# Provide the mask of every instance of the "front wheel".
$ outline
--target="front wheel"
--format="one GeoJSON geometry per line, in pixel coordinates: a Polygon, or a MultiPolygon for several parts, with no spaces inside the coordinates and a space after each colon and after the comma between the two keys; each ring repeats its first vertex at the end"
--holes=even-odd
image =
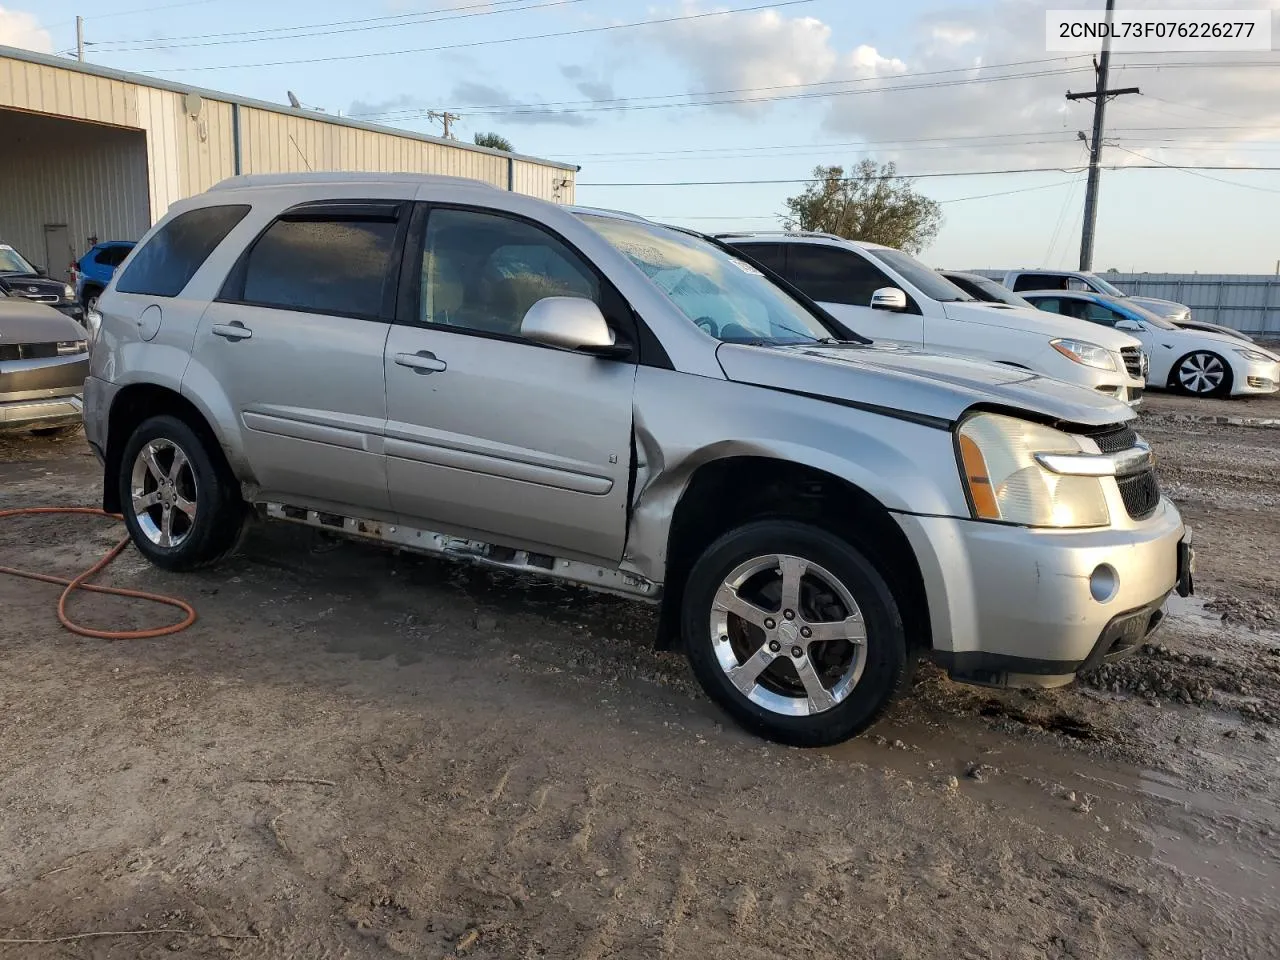
{"type": "Polygon", "coordinates": [[[1227,362],[1215,352],[1199,351],[1184,356],[1174,367],[1174,380],[1177,387],[1183,392],[1198,396],[1222,396],[1229,393],[1232,385],[1232,372],[1227,362]]]}
{"type": "Polygon", "coordinates": [[[117,480],[123,516],[135,547],[152,563],[169,570],[190,570],[216,561],[230,551],[238,541],[245,519],[245,507],[230,471],[222,461],[220,451],[184,421],[168,414],[146,419],[128,439],[121,458],[117,480]]]}
{"type": "Polygon", "coordinates": [[[891,590],[870,559],[847,542],[815,527],[792,521],[772,520],[753,522],[728,533],[706,550],[691,571],[684,595],[682,627],[691,667],[705,691],[743,726],[769,739],[795,746],[821,746],[841,742],[873,725],[906,683],[908,662],[905,629],[891,590]]]}

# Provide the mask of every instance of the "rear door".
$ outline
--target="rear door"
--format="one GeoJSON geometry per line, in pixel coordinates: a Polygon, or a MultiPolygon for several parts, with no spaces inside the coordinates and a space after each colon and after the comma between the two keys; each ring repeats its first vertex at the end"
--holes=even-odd
{"type": "Polygon", "coordinates": [[[533,343],[520,336],[520,325],[527,307],[546,296],[586,297],[598,303],[621,341],[636,343],[629,310],[605,279],[574,248],[539,224],[492,210],[446,206],[419,209],[408,247],[399,319],[387,342],[385,361],[388,413],[386,449],[391,505],[398,514],[434,528],[521,548],[573,555],[618,564],[626,535],[635,359],[606,359],[533,343]]]}
{"type": "Polygon", "coordinates": [[[809,243],[791,243],[787,253],[787,277],[797,287],[824,307],[852,331],[876,341],[897,343],[920,348],[924,340],[924,320],[919,307],[908,294],[908,308],[902,312],[872,309],[870,303],[873,291],[885,287],[902,287],[881,269],[860,254],[847,248],[809,243]]]}
{"type": "Polygon", "coordinates": [[[203,365],[225,392],[243,428],[244,455],[265,499],[281,499],[384,512],[388,507],[382,437],[386,417],[383,354],[394,310],[400,258],[410,202],[393,200],[344,200],[307,203],[291,208],[274,220],[242,255],[202,319],[193,350],[193,364],[203,365]]]}

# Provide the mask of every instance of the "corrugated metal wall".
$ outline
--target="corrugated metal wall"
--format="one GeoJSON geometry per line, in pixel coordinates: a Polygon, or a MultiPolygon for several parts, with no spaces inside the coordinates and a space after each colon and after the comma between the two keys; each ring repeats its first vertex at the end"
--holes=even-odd
{"type": "Polygon", "coordinates": [[[1185,304],[1191,308],[1193,318],[1225,325],[1247,333],[1280,334],[1280,276],[1268,275],[1176,274],[1147,274],[1105,273],[1103,277],[1130,295],[1158,298],[1185,304]]]}
{"type": "Polygon", "coordinates": [[[569,204],[575,203],[575,180],[573,172],[518,159],[514,163],[512,189],[517,192],[569,204]]]}
{"type": "Polygon", "coordinates": [[[33,261],[48,268],[53,276],[61,276],[71,258],[84,252],[92,235],[102,240],[140,237],[151,224],[147,171],[147,144],[144,133],[0,109],[0,240],[17,248],[33,261]],[[65,225],[74,254],[55,255],[55,261],[46,263],[44,225],[65,225]]]}
{"type": "MultiPolygon", "coordinates": [[[[81,243],[88,232],[127,239],[137,237],[175,201],[197,193],[236,173],[232,103],[206,90],[188,104],[187,90],[156,87],[110,70],[105,76],[37,54],[9,50],[0,57],[0,106],[74,122],[89,121],[142,132],[130,138],[101,126],[87,127],[73,157],[58,157],[56,165],[24,159],[24,177],[35,178],[24,184],[13,184],[13,165],[0,170],[0,181],[7,180],[10,200],[0,199],[12,212],[0,224],[22,222],[22,231],[43,230],[31,209],[10,205],[24,195],[50,191],[79,196],[84,212],[62,219],[79,219],[71,234],[81,243]],[[112,145],[129,144],[127,155],[115,149],[95,150],[89,146],[95,138],[112,145]],[[104,203],[127,207],[127,217],[106,218],[104,203]],[[139,174],[147,223],[137,227],[139,174]],[[45,182],[56,178],[68,181],[57,185],[45,182]]],[[[304,115],[240,101],[241,173],[264,173],[333,170],[437,173],[471,178],[564,204],[574,202],[574,170],[480,151],[469,147],[349,125],[334,117],[304,115]]],[[[12,140],[9,123],[0,128],[0,151],[12,140]]]]}
{"type": "Polygon", "coordinates": [[[478,179],[503,188],[507,187],[507,160],[500,156],[367,130],[261,109],[241,107],[242,173],[302,172],[308,170],[353,170],[357,171],[434,173],[478,179]]]}

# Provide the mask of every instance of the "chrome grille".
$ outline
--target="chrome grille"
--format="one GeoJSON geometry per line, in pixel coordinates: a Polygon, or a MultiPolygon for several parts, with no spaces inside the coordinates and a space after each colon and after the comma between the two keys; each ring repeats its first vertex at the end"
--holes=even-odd
{"type": "Polygon", "coordinates": [[[1139,347],[1125,347],[1120,350],[1126,370],[1131,377],[1138,378],[1145,378],[1144,354],[1139,347]]]}
{"type": "Polygon", "coordinates": [[[25,360],[54,358],[58,356],[57,345],[56,341],[47,343],[0,344],[0,361],[25,360]]]}

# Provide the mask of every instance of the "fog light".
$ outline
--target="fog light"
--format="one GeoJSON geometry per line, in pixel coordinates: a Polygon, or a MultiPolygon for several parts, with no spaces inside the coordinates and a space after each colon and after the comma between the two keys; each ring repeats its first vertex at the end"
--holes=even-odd
{"type": "Polygon", "coordinates": [[[1112,566],[1104,563],[1097,566],[1091,575],[1089,581],[1091,595],[1098,603],[1105,603],[1113,599],[1118,591],[1118,574],[1112,566]]]}

